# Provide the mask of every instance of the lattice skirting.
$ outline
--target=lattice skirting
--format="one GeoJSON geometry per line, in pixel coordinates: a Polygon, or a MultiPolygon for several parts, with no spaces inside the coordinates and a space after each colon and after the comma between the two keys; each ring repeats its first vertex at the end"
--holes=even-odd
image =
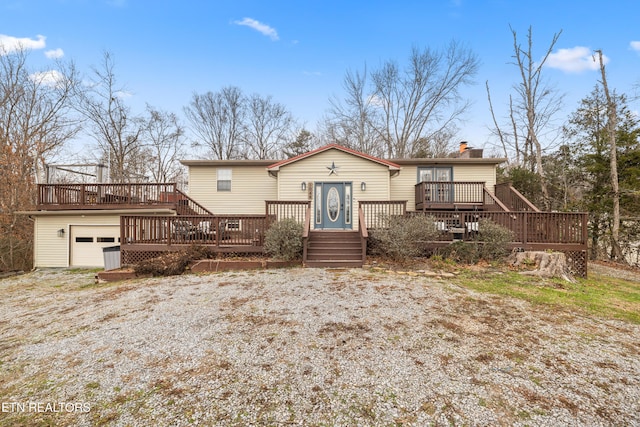
{"type": "Polygon", "coordinates": [[[150,259],[158,257],[166,253],[167,252],[161,251],[123,251],[121,254],[122,258],[121,262],[123,266],[124,265],[134,265],[140,262],[150,259]]]}
{"type": "Polygon", "coordinates": [[[565,255],[568,267],[571,273],[575,276],[585,278],[587,277],[587,268],[588,256],[587,251],[563,251],[565,255]]]}

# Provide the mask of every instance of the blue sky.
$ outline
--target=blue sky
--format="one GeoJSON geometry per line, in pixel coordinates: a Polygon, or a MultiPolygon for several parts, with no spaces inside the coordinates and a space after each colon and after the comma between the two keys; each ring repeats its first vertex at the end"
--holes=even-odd
{"type": "Polygon", "coordinates": [[[498,114],[504,113],[510,87],[518,80],[517,68],[509,64],[514,47],[509,25],[518,32],[523,44],[529,25],[533,28],[534,52],[542,56],[554,34],[562,30],[547,77],[550,83],[566,94],[565,107],[567,114],[577,108],[577,102],[591,92],[599,76],[590,57],[592,50],[601,48],[606,56],[609,86],[628,94],[640,81],[640,4],[637,0],[581,1],[442,0],[438,1],[305,1],[223,0],[219,1],[119,0],[0,0],[0,43],[7,49],[19,42],[32,48],[30,60],[35,68],[45,71],[54,59],[73,60],[82,72],[88,73],[91,66],[99,63],[104,50],[111,51],[115,60],[117,77],[130,93],[130,106],[141,113],[146,103],[180,114],[194,92],[219,91],[223,86],[236,85],[246,93],[269,95],[285,106],[312,131],[328,107],[328,97],[342,95],[342,81],[347,70],[362,70],[365,64],[371,69],[390,58],[404,64],[413,46],[441,48],[453,39],[465,44],[477,54],[481,62],[476,85],[463,91],[474,104],[458,137],[476,146],[489,147],[487,127],[491,125],[484,83],[488,79],[498,114]]]}

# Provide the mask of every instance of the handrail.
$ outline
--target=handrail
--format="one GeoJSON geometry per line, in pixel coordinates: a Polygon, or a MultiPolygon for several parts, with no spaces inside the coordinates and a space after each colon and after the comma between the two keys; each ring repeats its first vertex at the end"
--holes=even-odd
{"type": "Polygon", "coordinates": [[[491,193],[485,188],[484,191],[484,196],[487,197],[500,207],[502,211],[507,212],[511,211],[510,210],[507,206],[500,201],[495,195],[491,193]]]}
{"type": "Polygon", "coordinates": [[[504,201],[505,205],[509,206],[510,210],[517,211],[523,211],[542,212],[538,208],[521,193],[516,189],[512,185],[509,181],[495,185],[495,193],[498,198],[504,201]]]}
{"type": "Polygon", "coordinates": [[[523,203],[531,209],[532,211],[537,212],[541,212],[541,210],[539,209],[532,203],[514,187],[513,186],[509,184],[509,188],[514,195],[523,203]]]}
{"type": "Polygon", "coordinates": [[[310,225],[311,221],[310,220],[311,214],[311,210],[310,206],[307,206],[305,218],[305,222],[303,228],[303,232],[302,237],[304,238],[308,238],[310,230],[310,225]]]}
{"type": "Polygon", "coordinates": [[[364,211],[361,204],[360,206],[359,204],[358,213],[359,222],[358,229],[360,237],[361,247],[361,259],[363,264],[365,263],[367,249],[368,231],[365,220],[364,211]]]}
{"type": "Polygon", "coordinates": [[[368,238],[368,232],[364,215],[364,211],[360,205],[359,207],[359,213],[358,211],[359,219],[359,226],[360,236],[364,238],[368,238]]]}
{"type": "MultiPolygon", "coordinates": [[[[186,200],[188,208],[193,211],[197,214],[204,215],[214,215],[213,213],[187,195],[187,194],[176,188],[175,191],[178,196],[179,196],[178,200],[186,200]],[[193,208],[196,207],[196,209],[193,208]]],[[[179,215],[182,214],[189,214],[191,213],[178,212],[179,215]]],[[[180,202],[176,205],[180,206],[180,202]]],[[[178,211],[181,209],[177,207],[178,211]]]]}
{"type": "Polygon", "coordinates": [[[303,244],[303,263],[307,261],[308,245],[311,221],[311,207],[309,203],[306,210],[305,221],[302,234],[303,244]]]}

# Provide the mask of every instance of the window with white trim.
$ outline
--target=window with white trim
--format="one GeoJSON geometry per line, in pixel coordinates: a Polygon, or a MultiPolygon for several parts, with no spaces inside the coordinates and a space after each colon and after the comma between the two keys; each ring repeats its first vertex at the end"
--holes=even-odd
{"type": "Polygon", "coordinates": [[[220,168],[217,171],[217,191],[231,191],[232,169],[220,168]]]}

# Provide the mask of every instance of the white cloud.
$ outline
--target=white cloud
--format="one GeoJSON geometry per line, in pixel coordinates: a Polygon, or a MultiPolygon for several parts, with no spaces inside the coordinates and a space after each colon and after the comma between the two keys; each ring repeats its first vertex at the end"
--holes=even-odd
{"type": "Polygon", "coordinates": [[[58,86],[64,79],[64,75],[56,70],[51,70],[43,72],[37,72],[30,75],[31,80],[40,84],[53,87],[58,86]]]}
{"type": "Polygon", "coordinates": [[[630,47],[632,50],[640,52],[640,41],[631,41],[630,43],[630,47]]]}
{"type": "Polygon", "coordinates": [[[64,55],[64,53],[62,49],[60,48],[56,48],[58,49],[49,50],[45,52],[45,56],[50,59],[55,59],[62,58],[64,55]]]}
{"type": "Polygon", "coordinates": [[[6,54],[11,53],[17,51],[21,49],[43,49],[46,45],[46,37],[41,35],[37,35],[36,39],[26,38],[19,38],[7,35],[0,34],[0,54],[6,54]]]}
{"type": "Polygon", "coordinates": [[[134,95],[131,92],[123,90],[119,91],[117,91],[113,94],[117,97],[121,99],[125,99],[130,98],[134,95]]]}
{"type": "MultiPolygon", "coordinates": [[[[546,65],[552,68],[556,68],[568,73],[579,73],[588,70],[595,70],[599,69],[599,64],[598,59],[594,60],[595,53],[589,48],[581,46],[577,46],[573,48],[559,49],[557,52],[550,54],[547,60],[546,65]]],[[[603,54],[603,61],[606,65],[609,61],[609,58],[603,54]]]]}
{"type": "Polygon", "coordinates": [[[244,18],[240,21],[234,21],[234,24],[242,26],[246,26],[251,28],[259,32],[264,35],[270,37],[274,41],[280,40],[276,30],[268,25],[260,22],[251,18],[244,18]]]}

